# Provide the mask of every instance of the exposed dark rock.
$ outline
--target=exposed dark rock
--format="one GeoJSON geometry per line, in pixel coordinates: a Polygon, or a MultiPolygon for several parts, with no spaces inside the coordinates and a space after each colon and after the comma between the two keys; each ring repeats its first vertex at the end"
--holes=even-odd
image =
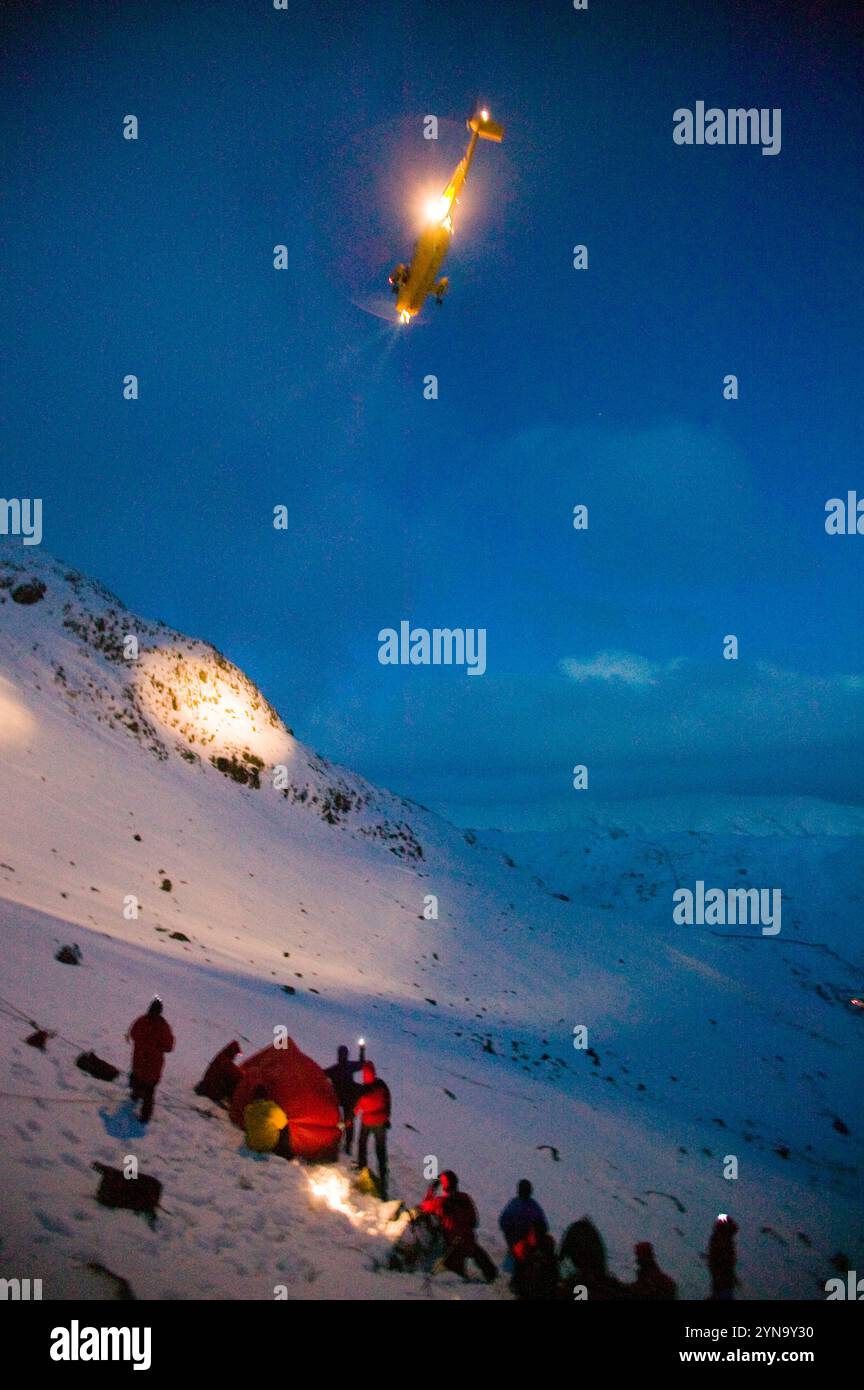
{"type": "Polygon", "coordinates": [[[11,590],[12,601],[22,605],[31,605],[37,603],[44,597],[46,590],[45,584],[39,580],[30,580],[20,584],[11,590]]]}

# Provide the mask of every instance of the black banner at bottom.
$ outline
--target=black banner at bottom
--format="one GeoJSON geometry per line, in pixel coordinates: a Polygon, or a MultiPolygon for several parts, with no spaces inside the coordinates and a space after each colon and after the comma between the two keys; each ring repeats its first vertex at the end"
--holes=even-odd
{"type": "Polygon", "coordinates": [[[322,1344],[316,1339],[316,1357],[331,1358],[337,1371],[347,1357],[351,1365],[381,1316],[381,1354],[396,1375],[401,1356],[410,1348],[413,1361],[425,1338],[446,1360],[448,1334],[458,1335],[461,1375],[477,1355],[477,1367],[488,1371],[498,1349],[514,1352],[541,1350],[544,1362],[562,1334],[564,1355],[600,1362],[606,1372],[710,1365],[779,1367],[802,1366],[823,1373],[842,1364],[854,1365],[862,1333],[861,1309],[842,1306],[842,1301],[765,1303],[675,1302],[671,1303],[559,1302],[533,1306],[503,1302],[467,1305],[451,1298],[429,1296],[397,1303],[341,1303],[337,1306],[311,1302],[149,1303],[5,1302],[7,1329],[26,1352],[30,1369],[62,1378],[74,1373],[91,1376],[103,1368],[142,1374],[249,1374],[259,1357],[262,1372],[277,1373],[281,1356],[303,1354],[303,1335],[322,1317],[325,1324],[338,1320],[340,1336],[322,1344]]]}

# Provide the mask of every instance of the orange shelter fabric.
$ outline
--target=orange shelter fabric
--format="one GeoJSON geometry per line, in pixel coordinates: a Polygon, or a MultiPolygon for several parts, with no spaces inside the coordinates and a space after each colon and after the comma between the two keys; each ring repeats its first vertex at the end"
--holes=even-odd
{"type": "Polygon", "coordinates": [[[287,1131],[293,1155],[312,1161],[333,1162],[338,1156],[340,1135],[338,1105],[331,1081],[314,1061],[302,1053],[289,1037],[282,1048],[271,1045],[249,1058],[240,1068],[241,1075],[233,1095],[230,1113],[232,1121],[242,1129],[245,1107],[253,1100],[257,1087],[264,1087],[268,1098],[276,1102],[288,1117],[287,1131]]]}

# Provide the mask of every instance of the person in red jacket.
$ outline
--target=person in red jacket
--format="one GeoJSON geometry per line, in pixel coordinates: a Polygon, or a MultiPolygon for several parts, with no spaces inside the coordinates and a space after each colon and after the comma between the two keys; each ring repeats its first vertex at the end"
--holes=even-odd
{"type": "Polygon", "coordinates": [[[452,1170],[445,1170],[430,1186],[420,1207],[421,1211],[437,1219],[445,1241],[445,1254],[442,1260],[444,1266],[464,1278],[466,1260],[472,1258],[489,1284],[497,1278],[498,1270],[489,1256],[476,1240],[476,1228],[479,1220],[475,1205],[469,1195],[459,1190],[459,1179],[452,1170]]]}
{"type": "Polygon", "coordinates": [[[126,1035],[126,1040],[132,1042],[133,1050],[130,1078],[130,1089],[133,1102],[141,1101],[140,1121],[147,1124],[152,1116],[155,1089],[162,1075],[165,1054],[174,1049],[174,1037],[170,1027],[162,1015],[162,1001],[157,997],[151,1003],[146,1013],[134,1021],[126,1035]]]}
{"type": "Polygon", "coordinates": [[[558,1297],[559,1275],[555,1241],[549,1233],[545,1216],[534,1219],[527,1233],[512,1246],[514,1266],[511,1288],[517,1298],[523,1301],[553,1299],[558,1297]]]}
{"type": "Polygon", "coordinates": [[[367,1167],[367,1153],[370,1136],[374,1139],[378,1171],[379,1194],[386,1201],[388,1176],[387,1131],[390,1127],[391,1103],[390,1091],[385,1082],[377,1077],[374,1063],[366,1062],[363,1067],[362,1076],[363,1083],[354,1111],[360,1121],[358,1148],[358,1164],[361,1169],[367,1167]]]}
{"type": "Polygon", "coordinates": [[[207,1098],[217,1104],[227,1104],[231,1099],[242,1074],[235,1060],[241,1051],[240,1044],[235,1040],[222,1049],[210,1063],[202,1079],[195,1088],[196,1094],[207,1098]]]}

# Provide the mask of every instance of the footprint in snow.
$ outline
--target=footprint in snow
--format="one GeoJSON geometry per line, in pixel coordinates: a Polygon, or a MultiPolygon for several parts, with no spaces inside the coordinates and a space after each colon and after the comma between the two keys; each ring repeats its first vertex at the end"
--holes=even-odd
{"type": "Polygon", "coordinates": [[[116,1111],[110,1111],[104,1108],[100,1109],[98,1113],[107,1134],[111,1137],[117,1139],[140,1139],[148,1133],[148,1126],[142,1124],[138,1119],[130,1102],[126,1101],[122,1103],[116,1111]]]}
{"type": "Polygon", "coordinates": [[[44,1230],[53,1235],[70,1236],[71,1232],[70,1228],[61,1220],[37,1208],[34,1212],[37,1220],[44,1230]]]}
{"type": "Polygon", "coordinates": [[[174,1199],[182,1201],[185,1206],[195,1208],[207,1206],[214,1206],[213,1200],[211,1194],[204,1194],[194,1195],[187,1193],[180,1198],[174,1199]]]}
{"type": "Polygon", "coordinates": [[[68,1167],[80,1172],[84,1172],[89,1170],[90,1166],[89,1164],[74,1154],[66,1153],[61,1153],[59,1156],[60,1162],[68,1167]]]}
{"type": "Polygon", "coordinates": [[[763,1234],[771,1236],[781,1244],[785,1246],[787,1243],[783,1237],[769,1225],[760,1226],[760,1234],[763,1234]]]}

